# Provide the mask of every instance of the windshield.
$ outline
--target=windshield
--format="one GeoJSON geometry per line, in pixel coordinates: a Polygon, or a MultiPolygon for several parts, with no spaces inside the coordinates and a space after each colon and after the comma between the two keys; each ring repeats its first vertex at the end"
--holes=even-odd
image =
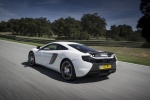
{"type": "Polygon", "coordinates": [[[68,45],[76,49],[76,50],[80,50],[78,51],[85,53],[94,52],[98,52],[96,50],[85,45],[79,44],[70,44],[68,45]]]}

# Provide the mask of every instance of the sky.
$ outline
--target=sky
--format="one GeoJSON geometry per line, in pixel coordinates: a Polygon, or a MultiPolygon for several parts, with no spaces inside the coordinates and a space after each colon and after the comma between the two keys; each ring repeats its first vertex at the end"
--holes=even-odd
{"type": "Polygon", "coordinates": [[[37,18],[41,17],[45,17],[52,22],[62,17],[64,18],[68,17],[72,17],[78,20],[80,20],[83,15],[84,14],[91,13],[89,14],[98,13],[99,16],[105,18],[107,24],[106,28],[109,29],[110,29],[111,25],[122,25],[124,24],[132,26],[133,30],[136,30],[136,26],[139,19],[140,18],[143,16],[141,12],[139,10],[140,0],[0,0],[0,21],[7,21],[12,18],[17,19],[24,17],[37,18]]]}

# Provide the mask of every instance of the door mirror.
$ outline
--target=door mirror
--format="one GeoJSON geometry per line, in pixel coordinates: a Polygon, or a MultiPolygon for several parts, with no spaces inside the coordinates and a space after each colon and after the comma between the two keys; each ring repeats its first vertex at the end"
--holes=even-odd
{"type": "Polygon", "coordinates": [[[40,46],[37,46],[36,49],[40,49],[40,46]]]}

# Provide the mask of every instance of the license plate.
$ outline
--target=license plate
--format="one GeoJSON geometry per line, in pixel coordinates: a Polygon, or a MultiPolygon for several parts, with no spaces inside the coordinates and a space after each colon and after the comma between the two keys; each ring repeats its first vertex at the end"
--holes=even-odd
{"type": "Polygon", "coordinates": [[[110,69],[111,67],[112,66],[108,64],[106,65],[102,65],[101,64],[100,69],[110,69]]]}

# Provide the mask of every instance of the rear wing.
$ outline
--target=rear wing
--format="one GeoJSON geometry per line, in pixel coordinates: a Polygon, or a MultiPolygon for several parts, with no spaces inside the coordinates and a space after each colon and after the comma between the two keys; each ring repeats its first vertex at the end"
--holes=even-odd
{"type": "Polygon", "coordinates": [[[89,54],[93,55],[92,56],[92,58],[97,59],[111,59],[115,58],[117,61],[117,58],[115,54],[111,52],[94,52],[89,54]]]}

